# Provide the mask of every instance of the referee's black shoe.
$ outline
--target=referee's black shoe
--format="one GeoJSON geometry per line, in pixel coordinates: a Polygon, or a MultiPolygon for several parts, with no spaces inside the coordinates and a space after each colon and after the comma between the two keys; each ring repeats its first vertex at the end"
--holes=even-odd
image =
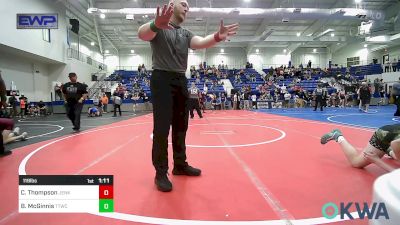
{"type": "Polygon", "coordinates": [[[12,154],[12,151],[6,150],[8,151],[5,151],[1,153],[0,152],[0,157],[8,156],[8,155],[12,154]]]}
{"type": "Polygon", "coordinates": [[[184,165],[186,166],[174,166],[174,168],[172,172],[173,175],[178,175],[195,176],[200,176],[201,174],[201,170],[188,165],[184,165]]]}
{"type": "Polygon", "coordinates": [[[164,192],[168,192],[172,191],[172,184],[168,178],[167,173],[156,173],[155,182],[156,185],[158,190],[164,192]]]}

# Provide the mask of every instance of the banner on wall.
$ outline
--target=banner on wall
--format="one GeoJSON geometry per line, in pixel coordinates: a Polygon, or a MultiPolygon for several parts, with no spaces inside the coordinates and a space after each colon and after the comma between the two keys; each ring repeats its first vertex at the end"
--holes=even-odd
{"type": "Polygon", "coordinates": [[[50,14],[17,14],[17,29],[58,29],[58,14],[54,13],[50,14]]]}

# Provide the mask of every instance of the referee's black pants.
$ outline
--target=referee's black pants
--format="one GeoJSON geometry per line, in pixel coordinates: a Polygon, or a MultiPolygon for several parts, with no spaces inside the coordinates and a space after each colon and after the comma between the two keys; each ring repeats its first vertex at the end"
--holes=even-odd
{"type": "Polygon", "coordinates": [[[151,79],[151,86],[153,109],[153,133],[152,156],[153,165],[157,173],[167,173],[168,169],[168,138],[170,127],[172,125],[172,139],[174,166],[177,167],[183,167],[187,165],[186,158],[186,147],[185,140],[188,127],[188,100],[187,79],[184,73],[168,72],[166,71],[154,70],[151,79]]]}
{"type": "Polygon", "coordinates": [[[68,102],[66,105],[67,115],[68,117],[71,121],[73,125],[73,129],[79,130],[80,128],[80,122],[81,114],[83,106],[83,103],[75,102],[68,102]]]}
{"type": "Polygon", "coordinates": [[[194,116],[194,109],[196,109],[197,113],[200,118],[202,118],[202,115],[199,104],[199,100],[194,98],[189,98],[189,107],[190,117],[193,118],[194,116]]]}
{"type": "Polygon", "coordinates": [[[323,111],[323,107],[324,105],[322,96],[316,96],[315,106],[314,107],[314,111],[316,111],[319,103],[320,106],[320,110],[323,111]]]}

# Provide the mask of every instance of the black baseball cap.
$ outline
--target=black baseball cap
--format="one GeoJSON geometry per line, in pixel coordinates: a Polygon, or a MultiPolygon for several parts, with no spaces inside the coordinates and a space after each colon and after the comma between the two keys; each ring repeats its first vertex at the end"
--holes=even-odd
{"type": "Polygon", "coordinates": [[[77,76],[76,73],[72,72],[70,73],[69,73],[68,77],[73,77],[77,76]]]}

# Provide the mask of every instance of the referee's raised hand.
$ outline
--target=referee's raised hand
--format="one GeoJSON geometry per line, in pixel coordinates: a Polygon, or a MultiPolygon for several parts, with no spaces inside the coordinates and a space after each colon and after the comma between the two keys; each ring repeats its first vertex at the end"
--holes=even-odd
{"type": "Polygon", "coordinates": [[[171,16],[173,15],[174,4],[172,2],[168,5],[165,4],[160,13],[160,6],[157,7],[157,12],[156,17],[154,22],[156,27],[159,29],[173,29],[173,27],[169,24],[171,16]]]}
{"type": "Polygon", "coordinates": [[[224,25],[224,23],[222,19],[220,22],[220,25],[218,33],[220,39],[225,40],[232,36],[236,35],[237,33],[238,27],[239,29],[239,24],[237,23],[229,25],[224,25]]]}

